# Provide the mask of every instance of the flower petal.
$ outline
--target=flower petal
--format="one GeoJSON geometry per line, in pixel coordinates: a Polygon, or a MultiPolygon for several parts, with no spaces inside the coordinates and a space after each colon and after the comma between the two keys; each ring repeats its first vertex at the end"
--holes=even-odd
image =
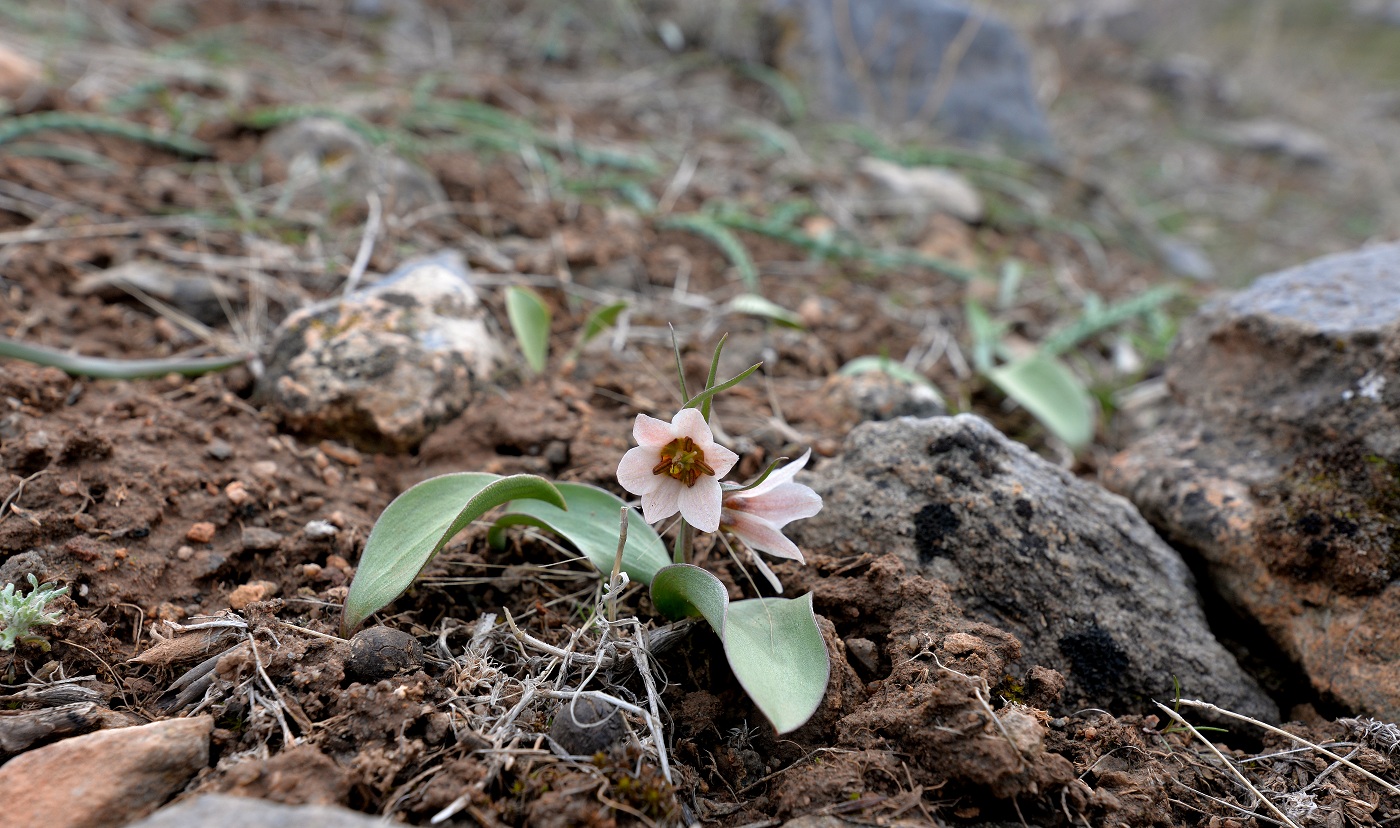
{"type": "Polygon", "coordinates": [[[783,535],[779,528],[765,520],[743,512],[725,509],[723,516],[724,527],[753,549],[781,558],[794,560],[805,563],[805,559],[800,549],[790,540],[783,535]]]}
{"type": "Polygon", "coordinates": [[[663,476],[654,474],[653,469],[660,460],[660,450],[654,447],[643,445],[627,451],[620,462],[617,471],[618,482],[629,492],[638,495],[644,495],[653,491],[661,484],[663,476]]]}
{"type": "Polygon", "coordinates": [[[664,476],[656,476],[660,483],[654,490],[642,495],[643,518],[648,523],[655,523],[676,514],[679,508],[678,498],[685,487],[674,479],[664,476]]]}
{"type": "Polygon", "coordinates": [[[804,484],[786,483],[755,498],[747,492],[730,496],[728,505],[732,509],[754,515],[781,527],[793,520],[815,516],[822,508],[822,499],[814,490],[804,484]]]}
{"type": "Polygon", "coordinates": [[[782,594],[784,588],[776,575],[757,552],[750,548],[749,555],[752,561],[773,588],[778,594],[782,594]]]}
{"type": "Polygon", "coordinates": [[[785,483],[791,482],[798,471],[804,468],[811,454],[810,447],[800,458],[776,469],[760,484],[744,492],[743,496],[749,498],[756,497],[772,490],[785,483]]]}
{"type": "Polygon", "coordinates": [[[693,486],[687,487],[681,486],[679,494],[679,509],[683,518],[698,530],[705,532],[718,531],[720,520],[722,493],[719,483],[714,477],[702,476],[693,486]]]}
{"type": "Polygon", "coordinates": [[[699,445],[706,447],[713,442],[713,434],[702,413],[697,408],[684,408],[677,412],[671,422],[675,437],[689,436],[699,445]]]}
{"type": "Polygon", "coordinates": [[[738,454],[723,446],[712,442],[708,447],[704,447],[706,461],[715,471],[715,480],[723,479],[739,460],[738,454]]]}
{"type": "Polygon", "coordinates": [[[658,448],[672,441],[676,437],[672,425],[664,421],[642,414],[638,414],[634,422],[633,437],[640,446],[648,446],[658,448]]]}

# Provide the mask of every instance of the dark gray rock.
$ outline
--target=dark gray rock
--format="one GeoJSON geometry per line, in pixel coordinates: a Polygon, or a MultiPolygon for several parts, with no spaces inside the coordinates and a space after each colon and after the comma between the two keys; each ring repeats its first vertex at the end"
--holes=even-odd
{"type": "Polygon", "coordinates": [[[914,123],[929,124],[956,140],[973,143],[998,141],[1048,157],[1055,152],[1046,117],[1036,100],[1030,76],[1030,61],[1026,47],[1007,23],[947,0],[770,0],[770,10],[781,28],[795,31],[781,41],[775,60],[781,71],[812,86],[819,109],[841,117],[870,117],[893,124],[914,123]],[[960,51],[955,70],[945,70],[960,51]]]}
{"type": "Polygon", "coordinates": [[[625,725],[617,707],[609,703],[581,695],[575,702],[565,701],[555,710],[549,735],[567,754],[581,756],[590,756],[606,750],[623,739],[626,733],[625,725]]]}
{"type": "Polygon", "coordinates": [[[472,399],[474,382],[489,376],[505,352],[487,325],[485,311],[459,255],[451,252],[409,262],[381,281],[341,299],[319,303],[292,314],[276,330],[262,390],[288,429],[312,436],[342,440],[367,450],[408,450],[419,443],[440,424],[460,414],[472,399]]]}
{"type": "Polygon", "coordinates": [[[1063,703],[1068,710],[1092,705],[1120,711],[1149,709],[1151,699],[1171,699],[1175,675],[1184,692],[1254,716],[1276,717],[1277,708],[1210,633],[1187,566],[1127,501],[1046,462],[975,415],[865,423],[850,432],[840,459],[818,470],[816,487],[826,504],[818,516],[793,525],[791,533],[800,546],[833,554],[893,553],[918,570],[949,585],[955,601],[970,616],[1017,635],[1024,647],[1023,664],[1052,667],[1068,679],[1063,703]]]}
{"type": "Polygon", "coordinates": [[[167,807],[127,828],[310,828],[374,828],[386,824],[377,817],[342,808],[320,805],[292,806],[256,799],[218,794],[204,794],[167,807]]]}
{"type": "Polygon", "coordinates": [[[1393,622],[1400,612],[1400,529],[1394,522],[1400,507],[1400,288],[1400,245],[1385,245],[1321,259],[1258,280],[1246,291],[1211,302],[1184,325],[1168,365],[1167,378],[1175,403],[1162,426],[1130,446],[1103,470],[1104,484],[1131,497],[1147,517],[1179,545],[1199,553],[1218,592],[1273,640],[1287,669],[1306,673],[1316,691],[1361,713],[1390,720],[1400,717],[1400,641],[1393,622]]]}
{"type": "Polygon", "coordinates": [[[383,626],[374,626],[362,630],[353,636],[350,642],[350,655],[344,664],[347,674],[362,681],[374,682],[420,667],[423,659],[423,649],[420,643],[407,632],[383,626]]]}

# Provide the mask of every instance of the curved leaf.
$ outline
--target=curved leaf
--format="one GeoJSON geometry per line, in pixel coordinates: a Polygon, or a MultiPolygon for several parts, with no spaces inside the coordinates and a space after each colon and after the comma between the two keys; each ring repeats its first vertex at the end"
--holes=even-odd
{"type": "Polygon", "coordinates": [[[1025,408],[1054,434],[1076,450],[1090,443],[1094,432],[1094,415],[1093,402],[1077,377],[1058,359],[1045,353],[1037,353],[1012,363],[987,370],[986,375],[1009,397],[1025,408]]]}
{"type": "MultiPolygon", "coordinates": [[[[503,529],[511,525],[527,524],[550,530],[571,542],[603,573],[611,572],[618,542],[619,510],[626,505],[623,500],[600,488],[580,483],[556,483],[555,487],[566,505],[564,510],[541,500],[526,500],[510,504],[506,513],[493,525],[488,538],[497,548],[504,542],[503,529]]],[[[634,509],[628,509],[628,536],[623,555],[622,568],[632,580],[649,584],[659,570],[669,565],[671,560],[662,540],[634,509]]]]}
{"type": "Polygon", "coordinates": [[[830,664],[825,642],[817,625],[810,593],[797,599],[767,598],[730,602],[726,588],[713,574],[691,564],[677,564],[661,570],[651,584],[651,599],[659,611],[671,617],[703,616],[721,638],[728,662],[741,685],[780,734],[795,730],[809,719],[820,704],[829,680],[830,664]]]}
{"type": "Polygon", "coordinates": [[[564,507],[565,501],[557,488],[545,479],[532,475],[501,476],[487,473],[458,473],[431,478],[412,487],[391,502],[376,522],[367,541],[346,600],[342,622],[342,634],[348,634],[370,615],[392,602],[406,590],[443,546],[461,529],[493,508],[507,502],[524,498],[534,498],[564,507]]]}
{"type": "Polygon", "coordinates": [[[825,693],[830,675],[830,662],[824,639],[816,623],[811,592],[796,599],[774,598],[751,599],[732,602],[728,609],[724,640],[725,651],[731,667],[745,690],[780,733],[787,733],[803,725],[815,712],[825,693]]]}
{"type": "Polygon", "coordinates": [[[508,317],[518,343],[528,365],[535,374],[541,374],[546,367],[552,314],[542,298],[534,291],[526,287],[513,285],[507,288],[505,297],[508,317]]]}

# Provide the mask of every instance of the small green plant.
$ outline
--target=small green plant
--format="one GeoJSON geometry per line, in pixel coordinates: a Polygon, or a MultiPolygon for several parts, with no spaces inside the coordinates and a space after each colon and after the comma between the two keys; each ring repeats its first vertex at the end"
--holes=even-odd
{"type": "Polygon", "coordinates": [[[28,595],[17,593],[13,583],[8,584],[0,592],[0,625],[4,626],[0,633],[0,649],[13,649],[16,643],[37,645],[47,652],[50,648],[48,641],[33,631],[35,627],[56,624],[63,618],[61,611],[45,612],[45,607],[57,597],[67,594],[69,587],[55,588],[53,583],[39,584],[36,577],[31,573],[28,578],[32,588],[28,595]]]}
{"type": "Polygon", "coordinates": [[[781,734],[798,728],[812,716],[825,693],[830,671],[828,651],[816,622],[811,594],[795,599],[775,597],[732,600],[723,581],[688,561],[694,532],[719,533],[726,546],[734,539],[776,592],[783,587],[758,553],[803,562],[803,554],[782,532],[788,522],[817,514],[822,500],[812,489],[793,480],[811,453],[783,466],[779,460],[747,485],[722,480],[738,462],[738,455],[716,442],[708,421],[714,396],[738,384],[757,370],[757,364],[726,382],[715,383],[722,341],[716,348],[704,390],[690,397],[681,372],[680,384],[685,403],[669,422],[638,414],[632,432],[638,445],[622,456],[616,474],[623,488],[640,498],[641,514],[607,491],[584,484],[551,482],[533,475],[449,474],[421,482],[395,499],[378,519],[367,541],[344,607],[342,630],[345,635],[407,590],[429,562],[459,530],[498,506],[507,506],[488,534],[488,541],[500,546],[507,526],[526,524],[552,531],[570,541],[600,572],[612,573],[607,592],[615,595],[619,578],[650,584],[652,605],[669,618],[702,617],[719,637],[735,677],[781,734]],[[651,524],[678,516],[678,530],[671,555],[651,524]]]}

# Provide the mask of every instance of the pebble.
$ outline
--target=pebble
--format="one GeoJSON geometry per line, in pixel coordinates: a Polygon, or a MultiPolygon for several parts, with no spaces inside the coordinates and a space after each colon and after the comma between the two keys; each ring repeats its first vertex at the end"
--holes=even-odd
{"type": "Polygon", "coordinates": [[[245,609],[249,604],[266,600],[277,595],[281,588],[274,581],[256,580],[239,586],[230,593],[228,601],[231,608],[238,611],[245,609]]]}
{"type": "Polygon", "coordinates": [[[309,539],[316,540],[334,537],[339,531],[338,527],[328,521],[322,520],[312,520],[307,523],[303,529],[304,536],[309,539]]]}
{"type": "Polygon", "coordinates": [[[177,549],[176,554],[177,559],[181,561],[188,561],[194,556],[194,551],[192,547],[186,545],[182,545],[177,549]]]}
{"type": "Polygon", "coordinates": [[[276,549],[283,539],[283,535],[271,529],[260,527],[244,527],[242,531],[242,548],[246,551],[268,551],[276,549]]]}
{"type": "Polygon", "coordinates": [[[7,791],[2,824],[51,828],[116,828],[146,815],[185,786],[189,779],[208,765],[213,719],[205,715],[196,718],[172,719],[141,726],[105,730],[70,738],[23,753],[0,766],[0,790],[7,791]]]}
{"type": "Polygon", "coordinates": [[[186,533],[186,539],[195,543],[209,543],[214,537],[216,532],[216,528],[214,524],[209,522],[199,522],[192,525],[186,533]]]}
{"type": "Polygon", "coordinates": [[[207,455],[212,458],[220,461],[229,459],[233,453],[232,446],[227,442],[221,439],[215,439],[208,443],[205,450],[207,455]]]}
{"type": "Polygon", "coordinates": [[[564,701],[555,712],[549,735],[568,754],[578,756],[590,756],[606,750],[625,735],[625,724],[615,705],[584,696],[572,702],[564,701]]]}
{"type": "Polygon", "coordinates": [[[248,501],[251,496],[247,490],[245,484],[240,481],[233,481],[226,486],[224,490],[225,497],[235,506],[239,506],[248,501]]]}
{"type": "Polygon", "coordinates": [[[368,682],[378,681],[406,671],[414,670],[422,664],[423,650],[421,644],[411,635],[403,631],[383,626],[374,626],[360,631],[350,640],[350,656],[345,663],[346,672],[353,677],[368,682]]]}

